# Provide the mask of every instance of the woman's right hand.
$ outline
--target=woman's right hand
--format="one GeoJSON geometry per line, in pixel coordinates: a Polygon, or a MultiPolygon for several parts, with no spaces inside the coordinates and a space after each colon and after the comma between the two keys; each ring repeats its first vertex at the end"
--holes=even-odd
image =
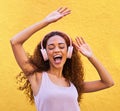
{"type": "Polygon", "coordinates": [[[71,10],[67,9],[69,8],[64,8],[62,7],[50,13],[45,19],[45,21],[47,21],[49,23],[55,22],[65,16],[71,13],[71,10]]]}

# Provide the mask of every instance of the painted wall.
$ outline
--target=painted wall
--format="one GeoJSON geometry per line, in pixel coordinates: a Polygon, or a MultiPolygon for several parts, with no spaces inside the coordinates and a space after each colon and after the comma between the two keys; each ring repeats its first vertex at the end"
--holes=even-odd
{"type": "MultiPolygon", "coordinates": [[[[83,36],[88,43],[89,43],[95,54],[102,62],[111,74],[115,82],[115,86],[111,88],[97,92],[86,94],[84,94],[81,104],[81,111],[120,111],[120,56],[119,58],[120,52],[120,0],[43,0],[0,0],[0,111],[35,111],[35,105],[31,106],[26,100],[25,95],[21,92],[17,90],[15,76],[19,73],[20,69],[17,64],[14,58],[10,45],[9,41],[11,37],[28,26],[36,22],[41,20],[50,12],[56,9],[61,6],[67,6],[72,10],[72,14],[57,22],[49,26],[37,33],[30,39],[28,41],[24,46],[26,50],[32,54],[33,51],[36,45],[46,33],[52,30],[61,30],[67,33],[74,39],[75,36],[83,36]]],[[[85,80],[94,80],[98,79],[97,73],[90,63],[89,63],[87,59],[83,57],[83,61],[85,69],[85,80]]]]}

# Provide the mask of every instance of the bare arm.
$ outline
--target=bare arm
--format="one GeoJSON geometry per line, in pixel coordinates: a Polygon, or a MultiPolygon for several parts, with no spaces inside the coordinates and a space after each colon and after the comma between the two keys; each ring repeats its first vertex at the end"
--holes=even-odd
{"type": "Polygon", "coordinates": [[[52,12],[46,17],[41,21],[36,23],[20,32],[16,35],[10,40],[14,55],[18,64],[24,73],[27,77],[31,84],[31,87],[33,91],[34,95],[36,95],[38,91],[41,80],[41,74],[38,74],[30,75],[28,74],[34,71],[36,67],[34,66],[30,63],[29,64],[29,60],[27,56],[23,47],[23,43],[27,40],[36,32],[40,30],[46,26],[52,23],[57,21],[63,17],[69,14],[70,14],[70,10],[66,8],[62,8],[62,7],[52,12]]]}
{"type": "Polygon", "coordinates": [[[14,55],[18,64],[23,71],[25,73],[30,72],[35,69],[33,68],[35,67],[31,67],[33,66],[28,62],[28,59],[25,53],[25,51],[23,47],[23,43],[28,39],[36,32],[43,28],[51,23],[55,22],[65,16],[69,14],[70,14],[70,10],[66,8],[60,8],[56,10],[51,13],[41,21],[36,23],[20,32],[16,35],[10,40],[14,55]]]}
{"type": "Polygon", "coordinates": [[[109,73],[106,69],[101,63],[95,56],[89,58],[88,59],[93,65],[97,71],[100,77],[100,80],[93,81],[89,82],[85,82],[84,85],[84,92],[92,92],[107,88],[113,86],[114,84],[113,80],[109,73]]]}
{"type": "Polygon", "coordinates": [[[97,71],[99,75],[100,79],[101,80],[92,81],[88,82],[84,82],[84,91],[85,93],[90,92],[92,92],[104,89],[110,87],[114,84],[114,82],[112,78],[109,73],[97,58],[93,55],[92,51],[88,45],[83,39],[83,38],[78,37],[77,39],[76,37],[76,42],[78,43],[74,43],[80,52],[82,54],[88,58],[88,59],[93,65],[97,71]]]}
{"type": "Polygon", "coordinates": [[[10,40],[14,55],[18,64],[25,74],[28,72],[33,71],[31,70],[35,70],[34,69],[28,61],[28,59],[26,55],[25,51],[23,47],[23,43],[28,39],[36,32],[44,27],[48,25],[47,21],[43,21],[45,20],[41,21],[27,28],[20,32],[16,35],[10,40]]]}

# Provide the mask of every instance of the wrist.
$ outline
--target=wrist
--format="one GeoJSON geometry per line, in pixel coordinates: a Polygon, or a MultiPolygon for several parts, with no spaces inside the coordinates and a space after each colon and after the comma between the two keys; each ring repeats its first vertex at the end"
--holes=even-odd
{"type": "Polygon", "coordinates": [[[47,17],[42,20],[47,24],[49,24],[53,23],[53,21],[48,19],[47,17]]]}
{"type": "Polygon", "coordinates": [[[47,25],[51,24],[49,23],[51,22],[46,19],[43,19],[42,22],[47,25]]]}
{"type": "Polygon", "coordinates": [[[94,59],[96,58],[94,57],[96,56],[92,55],[88,57],[87,57],[90,61],[94,59]]]}

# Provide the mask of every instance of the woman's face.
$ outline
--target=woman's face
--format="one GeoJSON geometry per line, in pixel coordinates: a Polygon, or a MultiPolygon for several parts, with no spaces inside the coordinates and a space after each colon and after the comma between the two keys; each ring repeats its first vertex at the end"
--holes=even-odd
{"type": "Polygon", "coordinates": [[[67,45],[65,41],[61,36],[57,35],[53,36],[52,37],[48,39],[46,46],[46,48],[50,64],[50,67],[53,67],[59,69],[59,68],[63,68],[64,63],[66,62],[67,54],[67,45]]]}

